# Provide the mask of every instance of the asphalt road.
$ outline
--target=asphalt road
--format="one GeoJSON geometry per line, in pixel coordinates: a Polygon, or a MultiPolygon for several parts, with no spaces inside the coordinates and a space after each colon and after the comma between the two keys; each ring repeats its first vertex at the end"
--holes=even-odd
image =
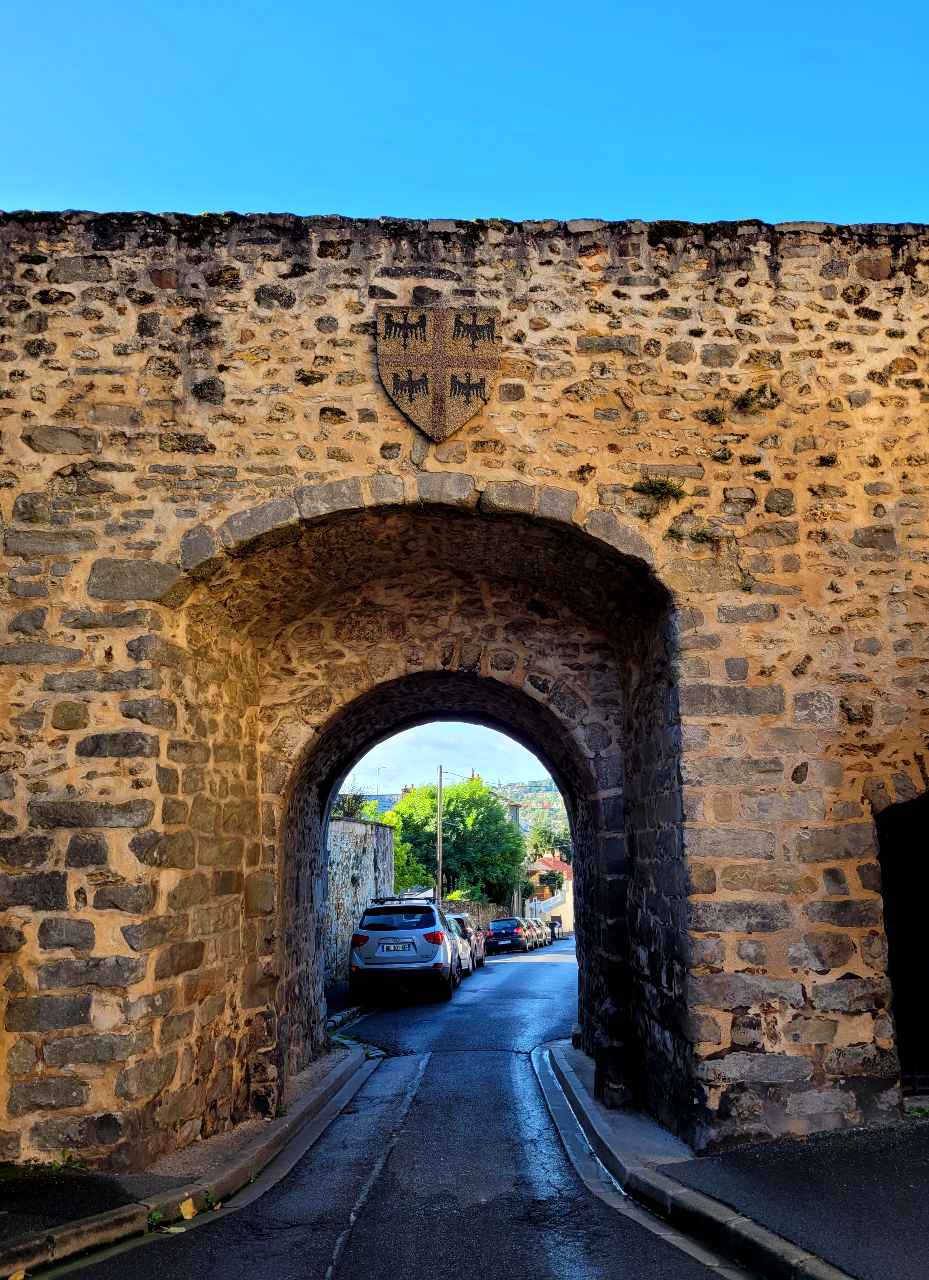
{"type": "Polygon", "coordinates": [[[177,1280],[221,1274],[224,1280],[449,1280],[714,1280],[717,1274],[593,1196],[575,1174],[551,1122],[528,1055],[540,1043],[569,1036],[575,1016],[577,972],[572,943],[566,941],[530,955],[496,959],[463,983],[451,1004],[426,1003],[380,1009],[356,1023],[349,1034],[379,1046],[388,1056],[349,1106],[283,1180],[243,1210],[87,1266],[73,1273],[87,1280],[177,1280]]]}

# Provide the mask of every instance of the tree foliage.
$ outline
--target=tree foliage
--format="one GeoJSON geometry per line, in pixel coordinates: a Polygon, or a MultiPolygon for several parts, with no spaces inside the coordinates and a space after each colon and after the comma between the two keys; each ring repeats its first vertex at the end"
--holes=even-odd
{"type": "MultiPolygon", "coordinates": [[[[522,878],[524,840],[518,828],[509,821],[506,808],[481,779],[475,778],[445,788],[443,807],[443,878],[446,891],[475,892],[488,901],[507,902],[522,878]]],[[[436,874],[437,788],[431,785],[409,789],[383,820],[395,825],[395,867],[402,858],[405,867],[415,865],[424,875],[424,881],[434,883],[436,874]]],[[[398,877],[397,888],[404,887],[398,877]]]]}
{"type": "Polygon", "coordinates": [[[558,892],[564,886],[564,873],[554,870],[550,870],[543,873],[539,876],[539,884],[550,889],[553,894],[558,892]]]}
{"type": "Polygon", "coordinates": [[[338,795],[333,803],[330,816],[334,819],[361,820],[366,816],[364,810],[370,802],[366,802],[363,793],[352,791],[343,791],[338,795]]]}
{"type": "Polygon", "coordinates": [[[534,824],[528,836],[528,846],[534,857],[555,854],[568,863],[573,862],[573,846],[569,830],[565,827],[557,827],[542,819],[534,824]]]}

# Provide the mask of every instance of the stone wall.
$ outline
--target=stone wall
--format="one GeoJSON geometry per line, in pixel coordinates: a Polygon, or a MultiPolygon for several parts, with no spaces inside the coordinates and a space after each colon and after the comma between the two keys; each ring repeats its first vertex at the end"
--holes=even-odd
{"type": "Polygon", "coordinates": [[[78,1149],[94,1160],[131,1164],[276,1104],[283,1077],[326,1047],[316,920],[328,799],[361,750],[424,715],[467,714],[515,734],[545,757],[568,801],[577,851],[577,924],[583,1033],[676,1129],[703,1145],[852,1124],[895,1114],[898,1076],[872,813],[926,791],[929,232],[926,228],[740,224],[354,222],[330,219],[24,214],[0,219],[0,499],[3,519],[0,794],[0,1150],[13,1158],[78,1149]],[[376,376],[374,329],[378,301],[494,305],[501,312],[503,375],[489,403],[449,441],[434,446],[387,399],[376,376]]]}
{"type": "Polygon", "coordinates": [[[330,818],[327,835],[328,850],[326,895],[322,911],[323,943],[325,962],[325,986],[331,988],[347,984],[350,940],[365,908],[374,897],[392,894],[394,886],[393,828],[381,823],[330,818]]]}

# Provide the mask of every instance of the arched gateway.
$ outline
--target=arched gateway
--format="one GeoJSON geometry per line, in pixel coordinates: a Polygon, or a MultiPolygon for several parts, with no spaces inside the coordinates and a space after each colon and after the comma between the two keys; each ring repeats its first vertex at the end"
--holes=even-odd
{"type": "MultiPolygon", "coordinates": [[[[740,1139],[853,1124],[895,1114],[899,1092],[872,811],[922,790],[924,630],[928,590],[915,411],[922,393],[929,240],[879,231],[578,225],[357,224],[333,220],[65,216],[2,222],[4,280],[6,637],[0,656],[7,720],[0,778],[1,1154],[14,1158],[69,1149],[127,1165],[276,1105],[283,1080],[326,1047],[319,934],[322,833],[334,790],[359,754],[404,726],[447,716],[501,727],[543,758],[565,792],[576,842],[581,1034],[640,1103],[701,1148],[740,1139]],[[460,370],[452,393],[467,399],[456,435],[432,444],[377,383],[373,328],[382,298],[411,307],[391,323],[399,351],[417,308],[484,304],[493,310],[436,331],[502,338],[498,384],[460,370]]],[[[398,376],[398,404],[452,358],[398,376]]]]}

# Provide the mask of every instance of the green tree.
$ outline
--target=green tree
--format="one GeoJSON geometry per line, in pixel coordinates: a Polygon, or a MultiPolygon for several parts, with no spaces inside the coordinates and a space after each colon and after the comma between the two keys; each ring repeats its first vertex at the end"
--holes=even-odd
{"type": "Polygon", "coordinates": [[[553,894],[559,891],[564,886],[564,875],[561,871],[550,870],[543,873],[539,876],[539,884],[550,889],[553,894]]]}
{"type": "MultiPolygon", "coordinates": [[[[448,787],[444,793],[443,816],[443,878],[446,891],[476,891],[490,901],[506,902],[521,879],[524,854],[523,838],[517,827],[509,821],[505,807],[480,778],[474,778],[448,787]]],[[[435,785],[410,788],[390,813],[396,817],[395,853],[400,846],[417,866],[427,871],[427,879],[434,884],[436,872],[436,833],[437,799],[435,785]]]]}
{"type": "Polygon", "coordinates": [[[537,858],[546,855],[556,854],[570,864],[573,859],[573,848],[570,833],[566,827],[559,827],[541,819],[532,825],[527,842],[532,855],[537,858]]]}
{"type": "Polygon", "coordinates": [[[335,819],[341,819],[358,820],[364,817],[364,810],[367,803],[362,793],[353,791],[344,791],[339,794],[333,803],[330,816],[335,819]]]}

